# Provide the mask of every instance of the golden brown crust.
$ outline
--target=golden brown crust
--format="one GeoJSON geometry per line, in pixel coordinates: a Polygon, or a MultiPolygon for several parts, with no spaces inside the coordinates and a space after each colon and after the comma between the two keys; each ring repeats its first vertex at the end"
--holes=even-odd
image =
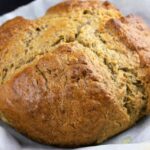
{"type": "Polygon", "coordinates": [[[11,45],[12,42],[17,40],[21,40],[20,39],[22,35],[23,34],[28,30],[31,25],[32,27],[33,22],[25,19],[21,17],[17,17],[12,20],[8,21],[1,26],[0,29],[0,50],[4,49],[7,45],[11,45]],[[10,39],[12,40],[9,40],[10,39]]]}
{"type": "Polygon", "coordinates": [[[149,66],[150,64],[150,30],[148,26],[144,23],[142,19],[138,17],[133,15],[128,15],[130,16],[120,18],[120,20],[116,20],[114,19],[110,20],[107,24],[106,27],[113,29],[113,31],[117,33],[117,34],[121,40],[122,41],[128,46],[132,49],[137,51],[141,59],[141,64],[144,65],[149,66]]]}
{"type": "Polygon", "coordinates": [[[107,75],[100,68],[98,63],[98,59],[93,59],[95,54],[87,51],[85,52],[79,49],[75,50],[73,48],[66,45],[58,48],[55,52],[46,55],[34,65],[28,68],[16,76],[13,80],[2,86],[0,92],[1,98],[0,106],[4,106],[1,110],[3,114],[11,123],[15,127],[19,130],[35,139],[49,144],[73,146],[92,144],[99,140],[98,142],[104,141],[107,133],[110,137],[113,132],[118,132],[118,127],[122,130],[128,126],[129,122],[128,116],[122,111],[117,103],[115,103],[109,91],[105,92],[107,82],[107,75]],[[98,71],[94,68],[99,68],[98,71]]]}
{"type": "Polygon", "coordinates": [[[75,0],[62,3],[49,9],[46,15],[38,20],[32,21],[26,20],[22,18],[17,18],[8,22],[0,27],[0,112],[1,118],[22,133],[35,140],[43,143],[64,146],[69,146],[74,147],[96,143],[100,143],[116,134],[125,130],[134,124],[137,120],[150,112],[150,96],[149,92],[150,88],[149,79],[149,49],[150,37],[149,28],[136,17],[130,16],[124,18],[114,6],[107,2],[102,2],[90,0],[84,1],[75,0]]]}
{"type": "Polygon", "coordinates": [[[47,14],[51,14],[62,15],[64,13],[68,13],[68,12],[80,10],[80,12],[83,8],[83,10],[90,9],[97,9],[101,8],[108,9],[116,9],[112,4],[106,1],[104,2],[105,1],[100,2],[99,0],[88,0],[84,1],[80,0],[66,0],[66,2],[64,2],[51,8],[47,11],[47,14]]]}
{"type": "MultiPolygon", "coordinates": [[[[109,29],[119,37],[121,42],[122,42],[128,47],[137,52],[139,56],[142,69],[142,71],[140,71],[141,76],[142,76],[145,83],[145,89],[147,90],[148,96],[149,98],[150,96],[150,84],[149,80],[150,78],[149,74],[150,70],[150,29],[144,22],[140,17],[133,15],[128,15],[130,16],[120,18],[119,20],[117,19],[112,19],[106,23],[106,28],[109,29]]],[[[147,99],[149,99],[147,103],[147,113],[150,113],[150,98],[147,99]]]]}

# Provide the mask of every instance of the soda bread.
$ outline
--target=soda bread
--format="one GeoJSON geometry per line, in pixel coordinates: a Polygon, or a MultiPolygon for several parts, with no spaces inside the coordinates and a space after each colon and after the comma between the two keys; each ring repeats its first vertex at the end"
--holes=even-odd
{"type": "Polygon", "coordinates": [[[97,0],[88,0],[84,1],[76,0],[70,0],[53,7],[48,10],[44,17],[34,20],[28,20],[21,17],[16,18],[7,22],[0,27],[0,115],[2,120],[32,139],[42,143],[60,146],[75,147],[100,143],[109,138],[127,129],[132,126],[142,117],[150,113],[150,30],[146,24],[138,17],[131,15],[125,17],[111,4],[107,2],[100,2],[97,0]]]}

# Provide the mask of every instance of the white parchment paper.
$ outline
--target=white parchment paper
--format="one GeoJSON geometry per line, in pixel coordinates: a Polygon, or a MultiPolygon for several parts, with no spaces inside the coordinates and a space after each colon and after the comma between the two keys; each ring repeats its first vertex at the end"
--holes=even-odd
{"type": "MultiPolygon", "coordinates": [[[[101,145],[88,147],[81,148],[78,150],[150,150],[150,117],[146,117],[141,120],[132,128],[114,137],[102,144],[101,145]]],[[[58,148],[50,146],[42,145],[32,141],[29,139],[18,133],[13,129],[7,125],[0,121],[0,150],[50,150],[55,149],[59,150],[61,148],[58,148]]],[[[0,17],[0,24],[4,23],[6,21],[15,17],[16,16],[24,16],[25,18],[32,19],[42,16],[49,7],[54,5],[64,0],[37,0],[25,6],[19,8],[12,12],[0,17]]],[[[125,14],[134,13],[132,14],[137,14],[143,17],[146,22],[150,25],[150,0],[109,0],[112,2],[125,14]]]]}

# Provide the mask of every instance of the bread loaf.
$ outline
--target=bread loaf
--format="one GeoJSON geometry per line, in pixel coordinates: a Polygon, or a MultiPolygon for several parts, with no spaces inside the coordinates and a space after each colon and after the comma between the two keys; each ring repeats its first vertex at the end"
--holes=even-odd
{"type": "Polygon", "coordinates": [[[70,0],[50,8],[44,16],[35,20],[28,20],[21,17],[16,18],[7,22],[0,27],[0,115],[2,120],[31,139],[42,143],[60,146],[75,147],[94,144],[98,144],[134,125],[140,118],[150,114],[150,29],[140,18],[132,15],[125,17],[111,4],[107,2],[101,2],[94,0],[88,0],[84,1],[76,0],[70,0]]]}

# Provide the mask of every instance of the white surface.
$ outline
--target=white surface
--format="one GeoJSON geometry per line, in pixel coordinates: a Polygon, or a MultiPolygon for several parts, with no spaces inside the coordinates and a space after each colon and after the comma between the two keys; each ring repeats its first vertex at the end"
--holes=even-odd
{"type": "MultiPolygon", "coordinates": [[[[132,128],[112,138],[106,142],[101,145],[92,147],[80,148],[80,150],[90,149],[95,150],[146,150],[150,150],[150,117],[146,117],[139,122],[132,128]]],[[[47,150],[56,149],[58,150],[60,148],[56,148],[48,146],[41,145],[37,143],[33,142],[22,135],[18,133],[13,129],[1,122],[0,123],[0,150],[47,150]]],[[[12,12],[0,17],[0,23],[2,23],[7,20],[19,15],[19,16],[23,16],[26,18],[33,19],[39,16],[42,16],[47,9],[51,6],[57,3],[63,1],[61,0],[37,0],[26,6],[20,8],[12,12]]],[[[109,0],[115,3],[125,14],[128,14],[132,12],[135,14],[141,15],[145,20],[146,21],[150,24],[150,0],[109,0]]]]}

